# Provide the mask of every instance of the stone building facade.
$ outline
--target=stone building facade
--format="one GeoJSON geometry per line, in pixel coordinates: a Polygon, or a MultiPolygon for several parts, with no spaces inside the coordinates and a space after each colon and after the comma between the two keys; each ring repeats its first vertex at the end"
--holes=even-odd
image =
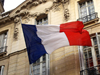
{"type": "Polygon", "coordinates": [[[1,15],[0,16],[0,75],[93,75],[91,74],[95,75],[100,74],[100,28],[100,23],[99,19],[100,15],[100,0],[27,0],[14,9],[10,11],[6,12],[1,15]],[[90,47],[84,46],[86,47],[78,46],[72,46],[64,47],[54,51],[53,53],[49,55],[47,54],[42,56],[41,58],[31,65],[29,65],[28,57],[25,43],[24,39],[21,25],[22,23],[27,24],[34,24],[39,25],[37,24],[46,25],[51,24],[56,25],[73,21],[78,21],[76,20],[83,21],[84,25],[84,29],[85,29],[90,32],[89,33],[91,38],[92,44],[92,46],[90,47]]]}
{"type": "Polygon", "coordinates": [[[5,0],[0,0],[0,16],[3,11],[4,13],[4,7],[3,9],[4,1],[5,0]]]}

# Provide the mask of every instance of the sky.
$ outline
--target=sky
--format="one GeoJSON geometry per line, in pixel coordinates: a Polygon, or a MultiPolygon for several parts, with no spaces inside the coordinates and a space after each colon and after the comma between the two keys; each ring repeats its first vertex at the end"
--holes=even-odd
{"type": "Polygon", "coordinates": [[[6,12],[15,8],[23,2],[26,0],[5,0],[4,5],[5,12],[6,12]]]}

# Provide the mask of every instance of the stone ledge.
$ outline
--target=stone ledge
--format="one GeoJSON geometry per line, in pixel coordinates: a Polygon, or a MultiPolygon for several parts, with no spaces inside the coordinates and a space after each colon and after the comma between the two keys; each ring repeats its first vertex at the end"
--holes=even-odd
{"type": "Polygon", "coordinates": [[[84,26],[97,22],[99,19],[98,17],[94,19],[84,23],[84,26]]]}
{"type": "Polygon", "coordinates": [[[24,52],[26,52],[26,49],[25,49],[11,53],[8,55],[0,57],[0,61],[1,61],[10,57],[11,56],[23,53],[24,52]]]}

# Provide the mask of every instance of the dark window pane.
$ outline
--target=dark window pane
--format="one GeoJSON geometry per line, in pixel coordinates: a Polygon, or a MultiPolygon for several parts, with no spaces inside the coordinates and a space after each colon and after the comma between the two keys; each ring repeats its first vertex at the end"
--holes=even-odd
{"type": "Polygon", "coordinates": [[[91,20],[96,18],[96,14],[94,14],[95,12],[93,2],[92,0],[89,0],[82,3],[79,3],[80,9],[79,8],[80,13],[79,11],[80,15],[79,21],[83,21],[83,23],[84,23],[91,20]]]}
{"type": "Polygon", "coordinates": [[[47,54],[43,55],[43,61],[47,60],[46,59],[46,55],[47,54]]]}
{"type": "Polygon", "coordinates": [[[97,41],[96,37],[93,37],[94,46],[95,45],[97,45],[97,41]]]}
{"type": "Polygon", "coordinates": [[[99,41],[98,41],[100,45],[100,37],[99,35],[98,38],[99,41]]]}

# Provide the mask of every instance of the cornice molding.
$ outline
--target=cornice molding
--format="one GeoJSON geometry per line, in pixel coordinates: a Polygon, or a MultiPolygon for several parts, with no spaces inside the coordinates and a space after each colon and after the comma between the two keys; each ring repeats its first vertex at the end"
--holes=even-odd
{"type": "MultiPolygon", "coordinates": [[[[38,16],[43,13],[47,14],[50,10],[53,10],[55,13],[55,11],[59,11],[60,10],[59,5],[61,5],[62,4],[64,8],[64,16],[65,20],[67,20],[69,16],[69,11],[67,7],[68,7],[69,1],[70,0],[55,0],[53,1],[53,5],[51,7],[47,8],[44,8],[46,9],[42,12],[38,12],[32,13],[28,11],[31,6],[36,6],[47,1],[48,0],[39,0],[37,1],[29,0],[25,3],[23,3],[23,4],[20,8],[15,11],[16,12],[11,15],[6,16],[8,17],[3,18],[0,20],[0,24],[3,23],[8,22],[15,19],[15,18],[20,16],[24,16],[28,15],[29,16],[25,18],[28,19],[30,17],[34,17],[38,16]],[[22,9],[25,8],[27,9],[22,9]]],[[[12,12],[13,12],[13,11],[12,10],[12,12]]],[[[14,20],[14,22],[15,22],[15,21],[14,20]]]]}
{"type": "Polygon", "coordinates": [[[11,16],[9,17],[12,18],[19,16],[23,16],[29,13],[27,9],[23,9],[25,10],[22,10],[18,13],[15,14],[15,13],[11,16]]]}
{"type": "Polygon", "coordinates": [[[18,13],[14,14],[11,16],[8,15],[7,17],[3,18],[0,20],[0,24],[11,21],[11,20],[15,22],[16,23],[18,19],[19,18],[15,18],[17,17],[24,16],[30,13],[27,11],[29,10],[25,9],[23,10],[22,10],[18,13]]]}
{"type": "MultiPolygon", "coordinates": [[[[46,9],[42,12],[38,12],[32,13],[27,10],[32,6],[36,6],[47,1],[48,0],[41,0],[35,1],[33,2],[32,0],[28,0],[30,1],[25,5],[25,3],[23,6],[27,6],[28,3],[32,2],[28,8],[20,11],[19,10],[18,14],[17,14],[11,17],[21,16],[25,16],[24,15],[27,17],[23,18],[29,20],[30,17],[36,17],[40,15],[45,13],[46,14],[51,10],[53,10],[55,13],[55,11],[59,11],[60,10],[59,5],[61,5],[62,4],[64,8],[64,14],[65,20],[67,20],[69,16],[69,11],[67,7],[68,3],[69,5],[69,0],[62,0],[58,1],[60,0],[55,0],[53,1],[53,5],[51,7],[47,8],[44,8],[46,9]]],[[[22,7],[22,8],[23,8],[24,7],[22,7]]],[[[17,13],[17,12],[16,11],[16,13],[17,13]]]]}
{"type": "Polygon", "coordinates": [[[22,8],[24,8],[27,7],[28,10],[31,7],[39,5],[39,4],[44,3],[48,0],[36,0],[35,2],[34,0],[29,0],[21,6],[19,9],[16,10],[16,13],[19,12],[22,10],[22,8]],[[28,5],[29,5],[29,6],[28,5]],[[28,6],[28,7],[27,6],[28,6]]]}
{"type": "Polygon", "coordinates": [[[0,57],[0,61],[10,58],[10,57],[15,55],[20,54],[27,51],[26,49],[22,49],[24,50],[17,51],[4,56],[0,57]]]}
{"type": "Polygon", "coordinates": [[[0,19],[0,25],[1,25],[10,21],[11,21],[11,18],[8,16],[2,19],[0,19]]]}
{"type": "MultiPolygon", "coordinates": [[[[30,0],[21,6],[18,10],[16,10],[16,12],[15,12],[16,14],[13,15],[13,16],[10,17],[14,17],[14,16],[22,15],[29,12],[26,10],[29,9],[30,7],[36,6],[42,3],[44,3],[47,2],[47,0],[37,0],[37,1],[30,0]],[[24,10],[22,8],[24,8],[27,7],[27,9],[24,10]],[[29,5],[29,6],[28,5],[29,5]],[[27,7],[28,6],[28,7],[27,7]]],[[[69,4],[69,0],[53,0],[53,6],[48,9],[53,9],[54,8],[54,10],[59,10],[59,8],[57,8],[60,4],[66,4],[66,3],[69,4]]],[[[46,10],[46,12],[48,11],[46,10]]]]}

